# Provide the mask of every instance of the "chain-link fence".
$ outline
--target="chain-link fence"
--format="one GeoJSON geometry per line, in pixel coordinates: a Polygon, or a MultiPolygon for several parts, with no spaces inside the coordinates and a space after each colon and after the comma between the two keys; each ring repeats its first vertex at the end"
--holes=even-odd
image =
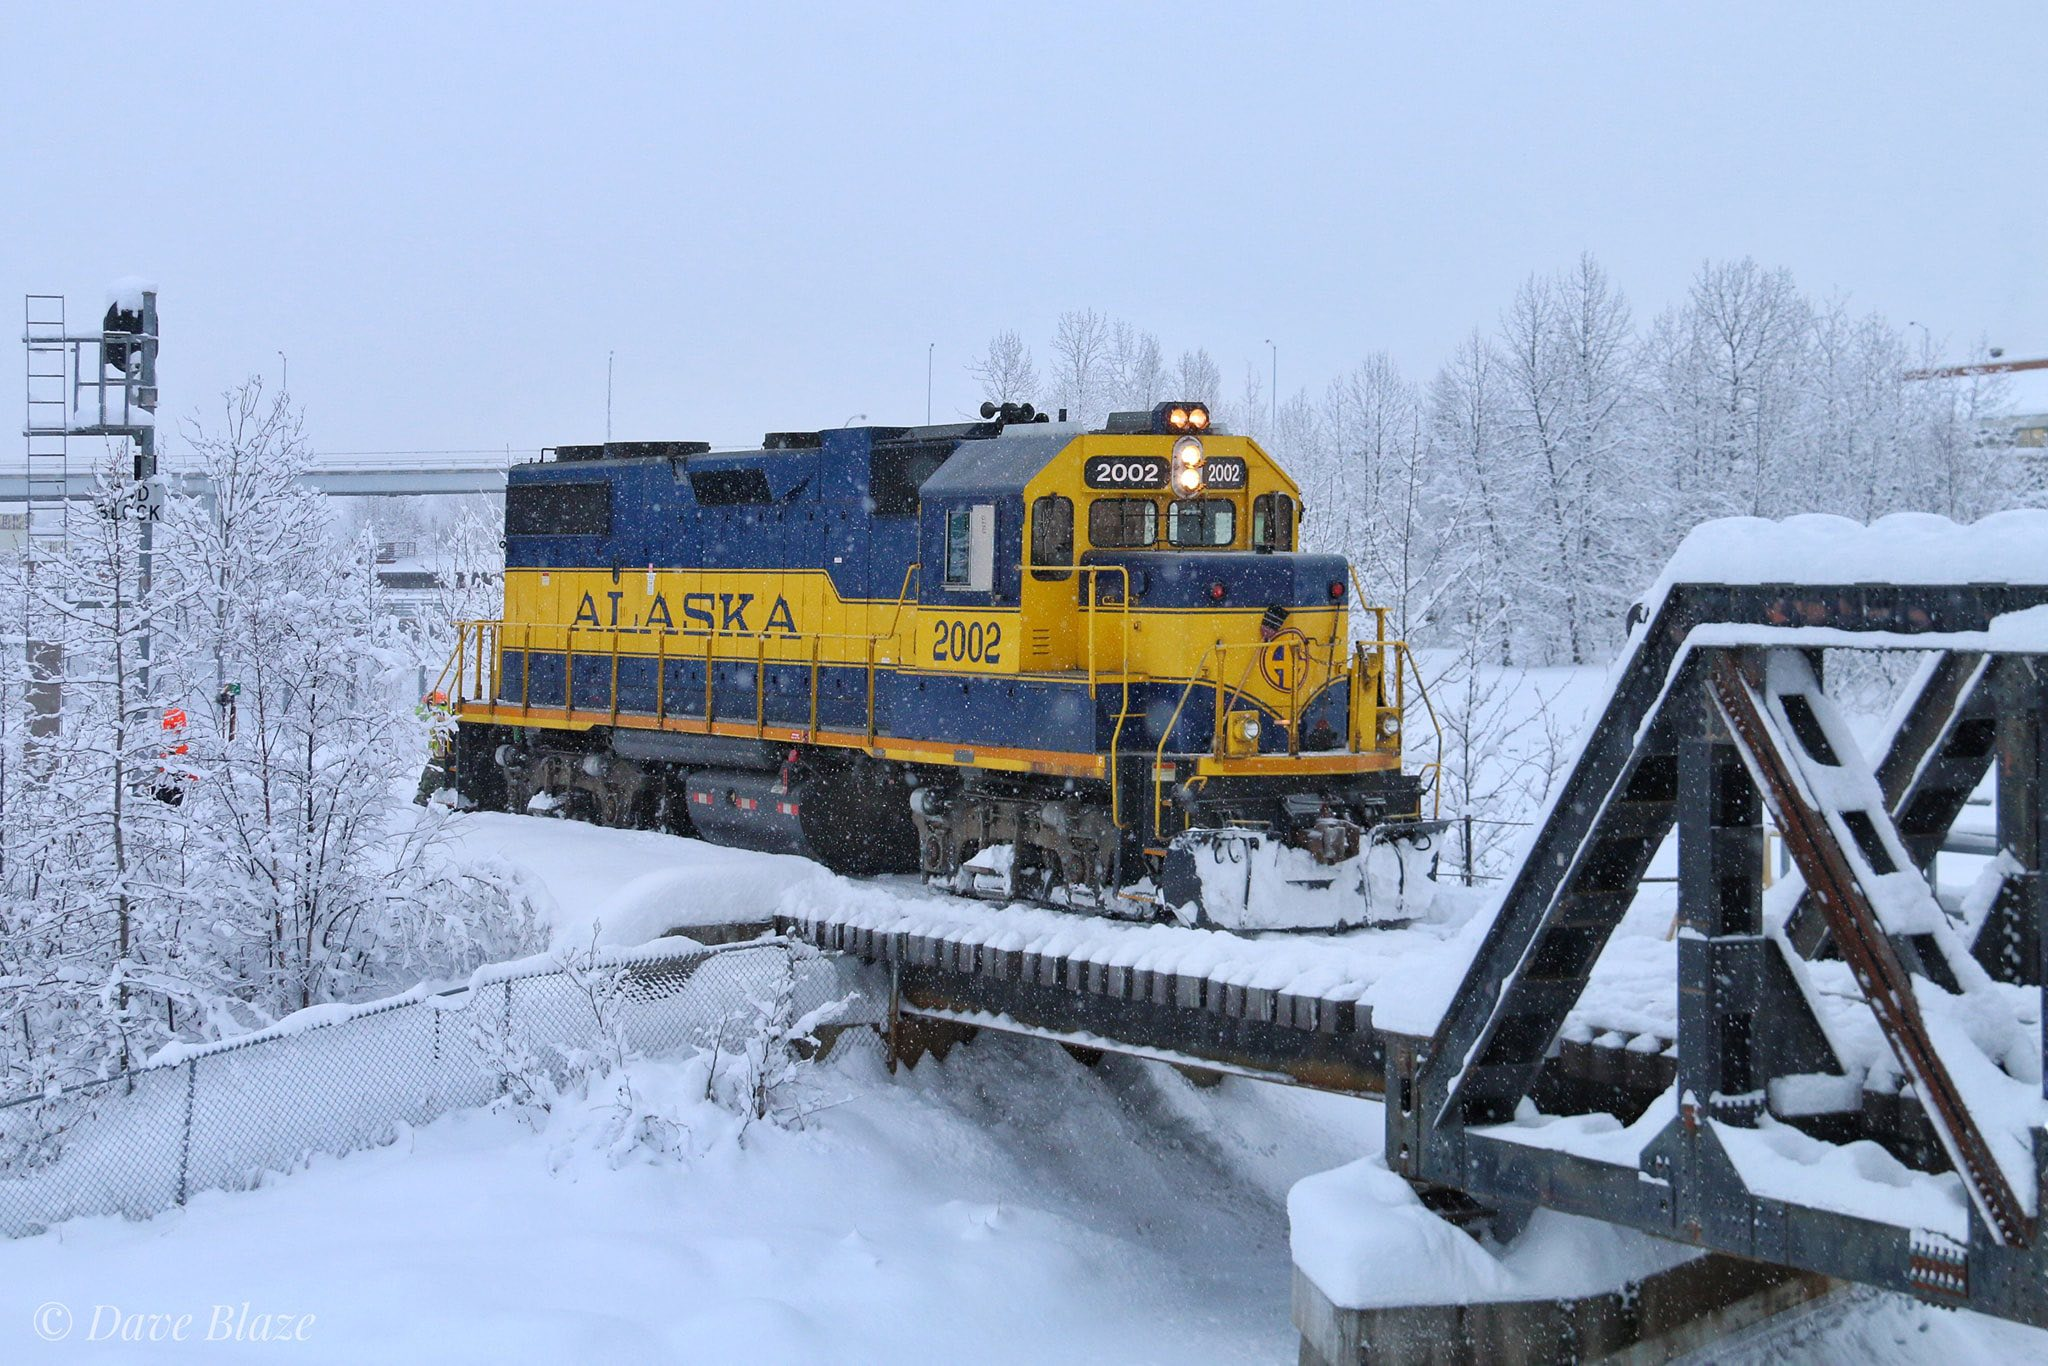
{"type": "Polygon", "coordinates": [[[507,1049],[553,1069],[588,1050],[622,1047],[637,1055],[658,1056],[712,1046],[734,1048],[764,1031],[795,1024],[820,1007],[853,998],[834,1024],[878,1020],[879,1003],[857,999],[853,962],[779,939],[708,948],[687,941],[585,955],[566,965],[532,965],[481,974],[466,988],[336,1010],[332,1018],[294,1027],[294,1023],[89,1085],[0,1105],[0,1237],[24,1236],[76,1216],[114,1213],[143,1218],[183,1202],[191,1191],[251,1188],[264,1172],[289,1170],[313,1153],[338,1154],[389,1141],[401,1127],[492,1100],[507,1088],[507,1049]]]}

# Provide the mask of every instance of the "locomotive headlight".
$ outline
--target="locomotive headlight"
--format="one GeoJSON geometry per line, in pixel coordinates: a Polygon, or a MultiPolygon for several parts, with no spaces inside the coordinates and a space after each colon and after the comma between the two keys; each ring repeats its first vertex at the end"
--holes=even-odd
{"type": "Polygon", "coordinates": [[[1174,406],[1168,411],[1166,418],[1168,425],[1175,430],[1186,430],[1190,424],[1190,411],[1186,408],[1179,406],[1174,406]]]}
{"type": "Polygon", "coordinates": [[[1261,733],[1260,721],[1255,714],[1247,714],[1240,718],[1238,724],[1239,738],[1248,744],[1256,743],[1261,733]]]}
{"type": "Polygon", "coordinates": [[[1382,736],[1387,739],[1393,739],[1400,733],[1401,723],[1399,714],[1391,712],[1382,713],[1379,723],[1379,729],[1382,736]]]}
{"type": "Polygon", "coordinates": [[[1205,406],[1198,405],[1190,405],[1187,414],[1187,425],[1191,430],[1200,431],[1207,428],[1211,419],[1205,406]]]}
{"type": "Polygon", "coordinates": [[[1200,494],[1206,484],[1205,454],[1200,439],[1192,436],[1183,436],[1174,443],[1172,451],[1172,487],[1176,497],[1187,498],[1200,494]]]}

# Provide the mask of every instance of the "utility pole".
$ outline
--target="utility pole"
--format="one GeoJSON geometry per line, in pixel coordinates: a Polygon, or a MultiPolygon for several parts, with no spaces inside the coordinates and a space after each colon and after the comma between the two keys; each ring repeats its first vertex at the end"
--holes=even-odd
{"type": "Polygon", "coordinates": [[[932,423],[932,387],[933,359],[935,352],[935,341],[928,343],[927,374],[927,426],[932,423]]]}

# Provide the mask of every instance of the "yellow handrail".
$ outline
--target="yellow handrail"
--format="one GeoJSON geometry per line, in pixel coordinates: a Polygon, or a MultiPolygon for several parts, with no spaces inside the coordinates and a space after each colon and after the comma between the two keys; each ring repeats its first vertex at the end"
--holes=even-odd
{"type": "MultiPolygon", "coordinates": [[[[1411,651],[1403,641],[1398,648],[1399,657],[1404,660],[1414,675],[1418,691],[1434,730],[1436,742],[1436,760],[1418,767],[1418,773],[1431,770],[1432,819],[1441,816],[1441,780],[1443,764],[1444,742],[1442,727],[1427,691],[1426,683],[1411,651]]],[[[1405,749],[1405,714],[1403,721],[1404,729],[1403,740],[1405,749]]]]}
{"type": "Polygon", "coordinates": [[[1075,565],[1079,572],[1094,576],[1085,580],[1088,586],[1085,615],[1089,655],[1089,696],[1092,704],[1097,690],[1096,644],[1097,638],[1096,613],[1099,606],[1100,574],[1113,571],[1122,577],[1122,589],[1118,603],[1123,625],[1120,635],[1120,659],[1119,663],[1120,699],[1107,762],[1106,776],[1111,790],[1113,827],[1122,829],[1118,765],[1122,732],[1129,714],[1130,662],[1130,613],[1132,589],[1128,565],[1075,565]]]}
{"type": "Polygon", "coordinates": [[[875,640],[893,638],[896,634],[902,609],[909,598],[910,583],[913,576],[918,576],[921,584],[921,562],[911,562],[907,567],[894,608],[888,630],[881,635],[866,637],[875,640]]]}
{"type": "MultiPolygon", "coordinates": [[[[1155,755],[1152,774],[1153,786],[1153,826],[1155,834],[1160,829],[1163,798],[1163,782],[1161,774],[1165,749],[1188,699],[1205,674],[1210,657],[1222,646],[1222,642],[1215,642],[1206,650],[1185,686],[1163,730],[1155,755]]],[[[1221,691],[1219,686],[1218,692],[1219,704],[1217,711],[1221,715],[1221,691]]],[[[1217,743],[1216,738],[1212,736],[1212,754],[1217,743]]]]}

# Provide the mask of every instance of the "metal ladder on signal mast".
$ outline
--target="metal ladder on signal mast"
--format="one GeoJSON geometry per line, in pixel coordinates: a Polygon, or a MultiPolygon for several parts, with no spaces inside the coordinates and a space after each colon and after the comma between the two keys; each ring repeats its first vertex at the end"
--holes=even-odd
{"type": "Polygon", "coordinates": [[[68,439],[71,422],[72,396],[68,365],[65,299],[62,295],[25,295],[25,326],[26,466],[25,549],[32,558],[63,551],[66,538],[66,496],[68,492],[68,439]]]}

